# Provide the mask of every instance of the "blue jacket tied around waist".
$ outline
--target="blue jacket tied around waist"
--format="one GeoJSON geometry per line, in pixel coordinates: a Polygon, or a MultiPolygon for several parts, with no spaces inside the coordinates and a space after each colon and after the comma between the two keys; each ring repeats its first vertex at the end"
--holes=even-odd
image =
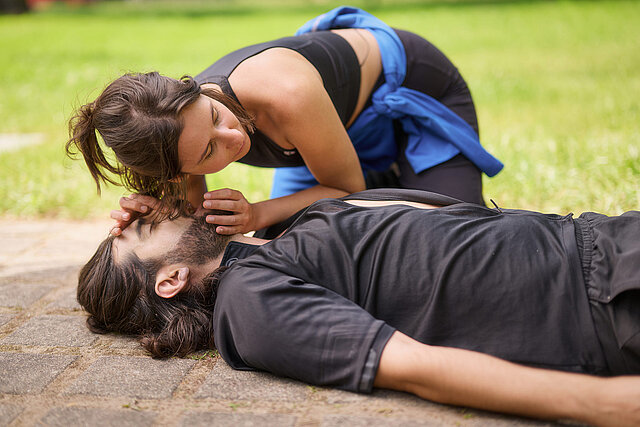
{"type": "MultiPolygon", "coordinates": [[[[387,170],[397,157],[397,147],[394,136],[393,121],[398,120],[408,137],[406,156],[414,171],[418,173],[444,162],[461,153],[489,176],[494,176],[503,168],[503,164],[483,148],[476,133],[470,125],[444,105],[430,96],[418,91],[402,87],[406,72],[406,54],[401,41],[391,27],[372,15],[360,9],[349,7],[338,7],[309,21],[297,31],[295,35],[338,28],[361,28],[369,30],[374,36],[380,48],[385,82],[372,94],[372,105],[363,110],[348,130],[348,134],[355,148],[364,171],[371,169],[381,171],[387,170]]],[[[275,174],[271,197],[277,197],[293,193],[318,183],[306,166],[296,167],[278,168],[275,174]]]]}

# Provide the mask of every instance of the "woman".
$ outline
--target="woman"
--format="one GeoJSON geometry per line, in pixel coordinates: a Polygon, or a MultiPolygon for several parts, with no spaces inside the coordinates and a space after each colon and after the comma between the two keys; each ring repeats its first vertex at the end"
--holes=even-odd
{"type": "MultiPolygon", "coordinates": [[[[248,47],[229,54],[195,77],[176,81],[154,73],[126,75],[113,82],[94,102],[84,106],[70,122],[71,136],[66,151],[70,152],[74,144],[83,154],[94,179],[112,181],[103,170],[121,175],[124,185],[132,191],[165,197],[186,194],[192,205],[233,212],[228,216],[209,215],[207,221],[218,224],[217,232],[224,234],[242,233],[274,225],[319,198],[340,196],[365,189],[365,173],[370,177],[368,186],[396,186],[441,192],[470,202],[482,203],[481,170],[493,176],[503,165],[482,148],[477,137],[478,127],[473,102],[466,84],[452,63],[430,43],[413,34],[393,29],[362,10],[342,7],[329,12],[306,24],[296,36],[248,47]],[[207,192],[204,175],[217,172],[233,161],[277,168],[271,200],[250,204],[239,191],[226,189],[207,192]],[[96,140],[96,130],[115,153],[120,164],[109,163],[96,140]],[[386,172],[395,161],[398,179],[379,179],[386,172]]],[[[117,222],[116,235],[139,213],[148,208],[132,197],[120,199],[121,210],[111,212],[117,222]]]]}

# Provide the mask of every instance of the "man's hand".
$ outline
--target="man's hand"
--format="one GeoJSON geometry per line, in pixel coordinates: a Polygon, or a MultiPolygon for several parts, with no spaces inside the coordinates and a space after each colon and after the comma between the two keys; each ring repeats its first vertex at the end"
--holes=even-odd
{"type": "Polygon", "coordinates": [[[208,215],[205,220],[209,223],[218,225],[215,230],[219,234],[229,235],[240,233],[245,233],[256,229],[256,210],[253,204],[249,203],[240,191],[226,188],[208,192],[204,194],[205,201],[203,203],[204,209],[215,209],[233,212],[231,215],[208,215]]]}
{"type": "Polygon", "coordinates": [[[154,197],[137,194],[132,194],[125,197],[121,197],[119,201],[120,210],[111,210],[110,217],[116,221],[115,226],[111,229],[110,233],[115,236],[119,236],[125,228],[139,217],[147,214],[160,206],[160,201],[154,197]]]}

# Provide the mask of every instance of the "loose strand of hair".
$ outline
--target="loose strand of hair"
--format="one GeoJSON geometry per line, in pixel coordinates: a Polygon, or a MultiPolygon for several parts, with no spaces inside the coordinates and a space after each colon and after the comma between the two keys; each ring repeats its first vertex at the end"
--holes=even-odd
{"type": "Polygon", "coordinates": [[[119,172],[118,167],[111,164],[107,159],[97,137],[97,130],[93,124],[94,112],[94,103],[82,105],[69,121],[69,133],[70,137],[65,146],[66,154],[71,158],[77,158],[78,152],[82,155],[91,175],[95,182],[97,193],[101,193],[101,183],[109,183],[117,185],[116,181],[104,172],[105,170],[115,174],[119,172]]]}

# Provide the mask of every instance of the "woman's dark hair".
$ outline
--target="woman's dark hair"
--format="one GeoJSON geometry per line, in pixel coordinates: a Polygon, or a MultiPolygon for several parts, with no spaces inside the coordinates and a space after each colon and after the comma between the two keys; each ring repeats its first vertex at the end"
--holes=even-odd
{"type": "Polygon", "coordinates": [[[181,166],[178,154],[178,140],[184,126],[179,116],[183,109],[194,102],[203,94],[224,104],[235,115],[248,132],[253,132],[253,124],[250,116],[236,100],[219,91],[207,88],[203,90],[193,78],[185,76],[178,80],[163,76],[156,72],[125,74],[108,85],[96,100],[79,108],[69,121],[69,132],[70,138],[66,144],[66,151],[70,158],[81,152],[100,193],[100,181],[124,186],[130,191],[169,200],[174,204],[186,199],[186,181],[181,179],[181,166]],[[98,140],[97,133],[102,137],[105,145],[113,150],[117,161],[110,160],[98,140]],[[115,180],[112,174],[119,175],[119,182],[115,180]]]}
{"type": "Polygon", "coordinates": [[[142,346],[155,357],[183,356],[198,350],[214,347],[211,320],[219,278],[225,268],[219,268],[207,277],[200,286],[192,286],[173,297],[166,299],[155,294],[155,280],[156,272],[161,264],[161,260],[144,261],[132,253],[118,263],[114,261],[112,251],[113,235],[102,242],[93,256],[80,272],[77,293],[78,302],[89,314],[87,324],[90,330],[95,333],[117,332],[139,337],[142,346]]]}

